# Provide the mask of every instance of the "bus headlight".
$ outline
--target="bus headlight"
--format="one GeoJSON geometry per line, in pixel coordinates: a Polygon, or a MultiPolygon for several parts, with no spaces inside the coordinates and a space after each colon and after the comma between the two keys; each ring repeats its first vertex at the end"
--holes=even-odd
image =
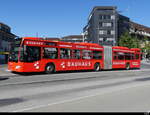
{"type": "Polygon", "coordinates": [[[16,66],[15,69],[20,69],[22,67],[20,66],[16,66]]]}

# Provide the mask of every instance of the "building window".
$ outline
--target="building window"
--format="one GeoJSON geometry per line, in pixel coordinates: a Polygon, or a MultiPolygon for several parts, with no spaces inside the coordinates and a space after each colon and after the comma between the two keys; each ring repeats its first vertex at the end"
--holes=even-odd
{"type": "Polygon", "coordinates": [[[111,35],[114,35],[115,33],[115,31],[113,30],[111,30],[111,35]]]}
{"type": "Polygon", "coordinates": [[[103,41],[103,38],[99,38],[99,41],[103,41]]]}
{"type": "Polygon", "coordinates": [[[113,41],[115,39],[111,38],[108,38],[108,41],[113,41]]]}
{"type": "Polygon", "coordinates": [[[114,23],[112,21],[111,23],[111,27],[114,27],[114,23]]]}
{"type": "Polygon", "coordinates": [[[107,34],[110,35],[111,35],[111,30],[107,30],[107,34]]]}
{"type": "Polygon", "coordinates": [[[103,18],[103,16],[101,15],[99,15],[99,19],[102,20],[103,18]]]}
{"type": "Polygon", "coordinates": [[[106,15],[106,19],[111,19],[111,16],[110,15],[106,15]]]}
{"type": "Polygon", "coordinates": [[[112,23],[103,23],[103,27],[112,27],[112,23]]]}
{"type": "Polygon", "coordinates": [[[102,35],[114,35],[115,33],[115,31],[109,30],[99,30],[99,34],[102,35]]]}
{"type": "Polygon", "coordinates": [[[107,35],[107,30],[100,30],[99,33],[101,35],[107,35]]]}
{"type": "Polygon", "coordinates": [[[100,28],[103,27],[113,27],[114,23],[113,25],[113,22],[106,22],[108,23],[104,22],[99,22],[99,26],[100,28]]]}
{"type": "Polygon", "coordinates": [[[99,22],[99,27],[103,27],[103,23],[101,22],[99,22]]]}
{"type": "Polygon", "coordinates": [[[104,30],[100,30],[99,33],[101,35],[105,34],[104,33],[104,30]]]}
{"type": "Polygon", "coordinates": [[[110,20],[111,19],[111,15],[99,15],[99,19],[102,20],[110,20]]]}
{"type": "Polygon", "coordinates": [[[115,20],[115,15],[111,15],[111,19],[114,20],[115,20]]]}

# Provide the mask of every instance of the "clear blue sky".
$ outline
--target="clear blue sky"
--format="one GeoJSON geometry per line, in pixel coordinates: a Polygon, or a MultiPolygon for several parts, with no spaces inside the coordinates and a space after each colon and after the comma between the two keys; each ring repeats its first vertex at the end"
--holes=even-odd
{"type": "Polygon", "coordinates": [[[81,33],[83,28],[87,23],[87,19],[90,13],[94,6],[116,6],[118,7],[118,11],[121,11],[121,15],[122,14],[131,18],[131,20],[144,25],[150,27],[150,0],[0,0],[0,22],[2,22],[8,25],[12,28],[12,32],[17,35],[22,37],[26,36],[30,36],[35,37],[37,32],[39,37],[60,37],[68,35],[80,34],[81,33]]]}

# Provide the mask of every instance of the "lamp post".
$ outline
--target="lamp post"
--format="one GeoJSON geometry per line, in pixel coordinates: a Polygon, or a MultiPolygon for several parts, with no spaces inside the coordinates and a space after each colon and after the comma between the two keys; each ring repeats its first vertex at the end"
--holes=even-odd
{"type": "Polygon", "coordinates": [[[85,34],[83,33],[81,33],[82,37],[82,41],[85,42],[85,34]]]}

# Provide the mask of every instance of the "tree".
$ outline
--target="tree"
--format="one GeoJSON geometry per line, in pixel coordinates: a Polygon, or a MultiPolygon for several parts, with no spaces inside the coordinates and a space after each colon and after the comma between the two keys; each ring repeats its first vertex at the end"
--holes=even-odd
{"type": "Polygon", "coordinates": [[[137,37],[133,37],[128,33],[130,32],[124,32],[126,33],[122,34],[119,40],[119,46],[122,46],[130,48],[140,48],[140,44],[138,38],[137,37]]]}
{"type": "Polygon", "coordinates": [[[142,40],[143,47],[141,47],[142,51],[145,55],[148,54],[150,54],[150,43],[147,37],[143,37],[145,38],[142,40]]]}

